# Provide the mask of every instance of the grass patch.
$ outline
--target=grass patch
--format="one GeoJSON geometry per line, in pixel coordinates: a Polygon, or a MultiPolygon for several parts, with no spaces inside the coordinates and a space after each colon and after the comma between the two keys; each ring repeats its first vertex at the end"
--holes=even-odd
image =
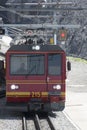
{"type": "Polygon", "coordinates": [[[87,60],[81,58],[73,57],[67,57],[67,59],[80,62],[83,62],[87,64],[87,60]]]}

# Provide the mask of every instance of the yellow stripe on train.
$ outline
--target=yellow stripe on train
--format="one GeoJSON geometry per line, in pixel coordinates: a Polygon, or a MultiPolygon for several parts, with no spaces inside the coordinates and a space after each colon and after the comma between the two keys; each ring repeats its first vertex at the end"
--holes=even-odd
{"type": "MultiPolygon", "coordinates": [[[[19,97],[30,97],[28,96],[35,97],[39,97],[37,98],[42,97],[48,97],[48,92],[6,92],[6,96],[9,97],[14,97],[12,96],[19,97]]],[[[65,97],[65,92],[61,92],[60,95],[60,96],[65,97]]]]}
{"type": "Polygon", "coordinates": [[[16,97],[25,97],[23,96],[27,97],[31,96],[32,97],[47,97],[48,96],[48,92],[6,92],[6,96],[9,97],[15,96],[16,97]]]}

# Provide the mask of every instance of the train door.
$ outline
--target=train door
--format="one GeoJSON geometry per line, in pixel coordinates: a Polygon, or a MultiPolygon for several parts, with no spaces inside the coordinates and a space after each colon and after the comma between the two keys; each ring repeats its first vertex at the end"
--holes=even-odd
{"type": "Polygon", "coordinates": [[[61,76],[62,70],[62,55],[59,53],[49,53],[48,56],[48,66],[47,81],[49,94],[53,94],[55,92],[60,91],[61,87],[62,79],[62,74],[61,76]]]}

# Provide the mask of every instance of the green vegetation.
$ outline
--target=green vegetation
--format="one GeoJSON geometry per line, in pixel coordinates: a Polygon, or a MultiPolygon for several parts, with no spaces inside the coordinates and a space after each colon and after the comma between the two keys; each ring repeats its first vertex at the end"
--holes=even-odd
{"type": "Polygon", "coordinates": [[[80,62],[83,62],[87,64],[87,60],[81,58],[73,57],[67,57],[67,59],[80,62]]]}

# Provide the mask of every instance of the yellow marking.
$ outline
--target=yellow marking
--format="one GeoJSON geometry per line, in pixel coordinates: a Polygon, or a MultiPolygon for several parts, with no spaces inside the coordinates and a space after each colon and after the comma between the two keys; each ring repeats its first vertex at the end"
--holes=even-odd
{"type": "Polygon", "coordinates": [[[65,92],[61,92],[61,96],[64,97],[65,97],[65,92]]]}
{"type": "MultiPolygon", "coordinates": [[[[45,80],[8,80],[7,79],[6,84],[47,84],[45,80]]],[[[47,83],[50,84],[65,84],[65,81],[62,82],[61,80],[51,80],[47,83]]]]}
{"type": "Polygon", "coordinates": [[[29,97],[31,94],[31,97],[47,97],[48,96],[48,92],[6,92],[6,96],[9,97],[14,97],[12,96],[19,97],[29,97]]]}
{"type": "Polygon", "coordinates": [[[56,84],[54,85],[59,84],[66,84],[63,82],[48,82],[48,84],[56,84]]]}
{"type": "Polygon", "coordinates": [[[6,92],[6,96],[17,96],[15,95],[20,96],[30,96],[30,92],[6,92]]]}
{"type": "MultiPolygon", "coordinates": [[[[14,82],[12,81],[17,82],[35,82],[33,81],[38,82],[46,82],[46,80],[7,80],[7,82],[14,82]]],[[[52,82],[61,82],[61,80],[49,80],[52,82]]]]}
{"type": "MultiPolygon", "coordinates": [[[[6,92],[6,96],[9,97],[15,96],[18,97],[29,97],[31,94],[31,97],[48,97],[48,92],[6,92]]],[[[64,97],[65,97],[65,92],[61,92],[61,96],[64,97]]]]}
{"type": "Polygon", "coordinates": [[[21,96],[17,95],[5,95],[8,97],[28,97],[29,99],[29,96],[27,95],[19,95],[21,96]]]}
{"type": "Polygon", "coordinates": [[[48,92],[42,92],[42,96],[48,96],[48,92]]]}
{"type": "Polygon", "coordinates": [[[6,84],[45,84],[47,83],[42,83],[38,82],[38,83],[37,82],[33,83],[35,82],[29,83],[31,82],[27,83],[21,82],[22,83],[18,82],[11,82],[13,83],[8,83],[6,84]]]}
{"type": "Polygon", "coordinates": [[[7,80],[6,83],[9,84],[14,84],[12,83],[17,84],[46,84],[46,81],[44,80],[7,80]]]}

